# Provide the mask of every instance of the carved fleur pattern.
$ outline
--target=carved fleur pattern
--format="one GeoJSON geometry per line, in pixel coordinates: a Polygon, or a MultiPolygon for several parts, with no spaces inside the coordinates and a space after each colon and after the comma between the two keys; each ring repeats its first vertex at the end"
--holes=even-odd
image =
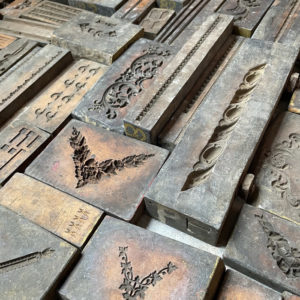
{"type": "Polygon", "coordinates": [[[72,134],[69,140],[70,141],[70,145],[74,150],[73,159],[75,166],[75,176],[78,180],[76,188],[82,187],[88,183],[97,183],[101,180],[102,176],[117,175],[117,171],[121,171],[125,168],[137,167],[143,164],[143,162],[155,154],[143,154],[127,156],[121,160],[109,159],[104,161],[98,162],[91,154],[86,141],[85,137],[81,135],[80,131],[78,131],[74,126],[73,129],[72,134]]]}
{"type": "Polygon", "coordinates": [[[144,88],[142,83],[146,80],[152,79],[156,74],[158,68],[162,66],[166,57],[170,55],[170,52],[159,47],[150,47],[143,51],[145,53],[133,61],[130,67],[116,79],[114,83],[107,88],[101,98],[93,100],[93,105],[88,109],[91,111],[99,111],[105,110],[106,117],[109,119],[113,119],[117,117],[117,113],[116,108],[121,108],[127,106],[130,102],[131,97],[135,96],[141,92],[144,88]]]}
{"type": "Polygon", "coordinates": [[[231,14],[234,16],[234,20],[241,20],[247,17],[249,13],[249,9],[257,7],[261,6],[260,5],[260,1],[256,0],[237,0],[235,6],[234,6],[230,8],[226,9],[231,14]]]}
{"type": "Polygon", "coordinates": [[[267,221],[263,215],[255,215],[259,222],[263,230],[268,236],[267,247],[269,249],[274,260],[276,260],[277,265],[284,274],[289,278],[295,278],[300,277],[300,251],[296,248],[291,247],[288,240],[281,234],[276,232],[271,224],[267,221]]]}
{"type": "Polygon", "coordinates": [[[178,268],[171,262],[168,263],[166,267],[158,271],[154,271],[142,279],[138,276],[134,277],[131,262],[128,261],[127,253],[128,247],[119,247],[119,257],[121,257],[121,264],[122,272],[120,273],[124,275],[123,282],[118,289],[126,291],[122,295],[125,300],[135,300],[139,297],[144,300],[145,296],[145,292],[151,285],[155,286],[158,281],[162,280],[164,275],[170,274],[178,268]]]}

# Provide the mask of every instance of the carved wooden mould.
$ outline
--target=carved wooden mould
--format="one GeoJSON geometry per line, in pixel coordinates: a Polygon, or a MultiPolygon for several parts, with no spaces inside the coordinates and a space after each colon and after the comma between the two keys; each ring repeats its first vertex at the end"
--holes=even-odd
{"type": "Polygon", "coordinates": [[[291,101],[290,101],[288,109],[289,111],[300,115],[300,88],[297,88],[294,92],[292,96],[291,101]]]}
{"type": "Polygon", "coordinates": [[[166,158],[168,153],[163,149],[145,144],[106,130],[73,120],[61,132],[26,170],[27,174],[52,186],[104,210],[109,213],[129,221],[142,209],[141,203],[145,189],[151,182],[166,158]]]}
{"type": "Polygon", "coordinates": [[[212,299],[217,285],[222,275],[224,266],[220,258],[211,254],[159,235],[138,227],[110,217],[106,217],[83,252],[83,257],[61,290],[60,295],[68,299],[78,298],[90,298],[89,295],[100,295],[105,299],[122,299],[127,300],[132,299],[151,299],[155,300],[164,299],[212,299]]]}
{"type": "Polygon", "coordinates": [[[0,14],[4,16],[5,17],[9,16],[18,18],[21,14],[27,11],[31,8],[38,4],[41,0],[14,0],[2,9],[0,9],[0,14]]]}
{"type": "Polygon", "coordinates": [[[16,40],[16,37],[3,34],[0,34],[0,49],[6,48],[9,45],[14,41],[16,40]]]}
{"type": "Polygon", "coordinates": [[[234,59],[229,63],[194,114],[181,140],[174,150],[156,178],[153,184],[145,196],[147,209],[151,215],[160,220],[183,231],[213,244],[217,244],[221,233],[225,228],[226,220],[230,218],[231,212],[239,185],[245,174],[259,142],[270,119],[281,94],[297,55],[295,50],[285,46],[267,43],[261,41],[247,39],[236,53],[234,59]],[[278,58],[282,59],[282,53],[285,53],[285,62],[276,63],[278,58]],[[271,84],[273,88],[266,91],[265,86],[271,84]],[[270,58],[270,52],[274,58],[270,58]]]}
{"type": "Polygon", "coordinates": [[[171,9],[177,11],[175,12],[180,12],[183,8],[183,7],[189,3],[189,0],[157,0],[157,4],[160,8],[167,9],[171,9]]]}

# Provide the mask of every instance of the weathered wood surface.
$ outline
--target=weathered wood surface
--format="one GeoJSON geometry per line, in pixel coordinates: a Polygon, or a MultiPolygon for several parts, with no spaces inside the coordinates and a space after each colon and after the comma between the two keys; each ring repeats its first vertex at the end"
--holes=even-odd
{"type": "Polygon", "coordinates": [[[60,295],[66,299],[99,299],[99,293],[103,299],[151,299],[155,300],[168,299],[172,300],[185,299],[194,300],[199,299],[213,299],[216,288],[224,269],[222,260],[216,256],[138,227],[110,217],[106,217],[84,250],[82,258],[60,291],[60,295]]]}
{"type": "Polygon", "coordinates": [[[260,209],[245,205],[242,211],[234,231],[226,248],[224,255],[224,260],[227,265],[236,269],[281,292],[288,291],[300,296],[300,275],[299,252],[300,247],[299,232],[299,225],[284,219],[260,209]]]}
{"type": "Polygon", "coordinates": [[[289,111],[295,113],[300,114],[300,89],[296,89],[293,94],[290,102],[288,108],[289,111]]]}
{"type": "Polygon", "coordinates": [[[1,190],[0,204],[23,216],[29,220],[44,228],[62,238],[78,247],[82,247],[84,245],[103,213],[98,209],[79,200],[67,194],[61,192],[41,182],[22,174],[16,173],[1,190]]]}
{"type": "Polygon", "coordinates": [[[99,126],[124,134],[123,120],[130,108],[135,106],[135,104],[146,91],[155,84],[157,77],[163,74],[164,70],[173,57],[173,52],[166,46],[144,39],[140,39],[131,47],[115,62],[111,66],[104,75],[86,95],[75,110],[73,112],[74,117],[86,122],[99,126]]]}
{"type": "Polygon", "coordinates": [[[160,8],[176,10],[174,11],[178,12],[186,5],[190,2],[193,2],[190,0],[156,0],[157,4],[160,8]]]}
{"type": "Polygon", "coordinates": [[[142,201],[145,190],[150,184],[168,155],[166,150],[134,140],[118,134],[74,120],[69,123],[26,170],[27,174],[41,181],[70,194],[115,216],[130,221],[143,210],[142,201]]]}
{"type": "Polygon", "coordinates": [[[1,298],[6,299],[53,299],[55,290],[65,274],[66,270],[70,268],[77,255],[77,251],[75,247],[57,237],[4,207],[0,206],[0,244],[2,245],[0,249],[0,273],[1,277],[0,286],[0,290],[1,298]]]}
{"type": "Polygon", "coordinates": [[[5,48],[9,45],[16,40],[16,37],[3,34],[0,33],[0,49],[4,49],[5,48]]]}
{"type": "Polygon", "coordinates": [[[0,82],[0,88],[1,92],[0,101],[0,124],[7,120],[16,111],[39,91],[43,87],[48,84],[50,80],[60,73],[72,60],[72,57],[69,51],[57,47],[52,45],[47,45],[39,51],[19,68],[15,70],[12,74],[0,82]]]}
{"type": "Polygon", "coordinates": [[[42,0],[15,0],[5,7],[6,8],[0,9],[0,14],[4,16],[5,17],[7,16],[14,17],[18,18],[21,14],[25,12],[32,7],[33,7],[41,1],[42,0]]]}
{"type": "Polygon", "coordinates": [[[297,56],[297,51],[293,48],[278,44],[273,44],[257,40],[246,39],[233,58],[211,89],[195,113],[180,142],[174,150],[154,181],[150,189],[145,196],[147,209],[152,216],[183,231],[213,244],[217,243],[226,220],[229,216],[239,185],[242,180],[271,117],[286,83],[297,56]],[[266,89],[266,85],[273,88],[266,89]]]}
{"type": "Polygon", "coordinates": [[[70,116],[72,111],[82,99],[84,95],[88,92],[107,70],[107,66],[88,60],[82,59],[75,62],[69,67],[57,78],[38,94],[38,96],[33,99],[24,110],[20,117],[22,120],[26,120],[28,123],[32,124],[41,129],[52,134],[59,128],[66,123],[70,116]]]}
{"type": "Polygon", "coordinates": [[[105,17],[88,12],[83,12],[58,28],[53,34],[51,43],[71,50],[72,54],[77,57],[90,59],[102,63],[110,65],[115,60],[124,52],[129,45],[141,37],[143,33],[143,29],[141,27],[119,19],[105,17]]]}
{"type": "Polygon", "coordinates": [[[140,98],[133,108],[130,109],[124,119],[125,135],[132,137],[154,144],[157,142],[157,136],[186,95],[209,64],[212,58],[230,34],[232,29],[232,18],[225,16],[211,16],[194,34],[176,55],[173,59],[172,63],[167,66],[162,75],[158,77],[151,89],[147,90],[140,98]]]}

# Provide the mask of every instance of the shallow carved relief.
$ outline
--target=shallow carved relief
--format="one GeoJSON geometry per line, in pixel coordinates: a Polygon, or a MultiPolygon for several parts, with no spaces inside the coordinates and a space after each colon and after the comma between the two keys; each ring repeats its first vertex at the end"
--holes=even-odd
{"type": "Polygon", "coordinates": [[[300,277],[300,251],[296,248],[291,247],[288,240],[281,234],[276,232],[271,224],[267,221],[263,215],[255,215],[259,222],[263,230],[266,234],[268,236],[267,247],[269,249],[274,260],[276,260],[277,265],[280,269],[286,276],[288,278],[295,278],[300,277]]]}
{"type": "Polygon", "coordinates": [[[227,143],[249,100],[253,91],[258,84],[264,71],[266,64],[262,64],[249,70],[244,77],[243,81],[240,85],[228,107],[226,109],[221,120],[220,121],[208,143],[200,153],[199,160],[193,167],[193,171],[188,176],[181,190],[184,191],[199,185],[208,178],[219,158],[227,147],[227,143]]]}
{"type": "Polygon", "coordinates": [[[73,218],[68,225],[67,230],[66,228],[65,233],[67,233],[71,235],[72,237],[76,237],[76,236],[82,229],[84,223],[89,219],[89,214],[91,213],[87,210],[82,208],[79,208],[76,213],[76,214],[73,218]]]}
{"type": "Polygon", "coordinates": [[[128,247],[119,247],[119,257],[121,257],[121,265],[122,271],[121,273],[124,277],[123,282],[118,289],[126,291],[122,294],[124,299],[128,300],[139,299],[137,298],[144,299],[145,297],[145,293],[149,286],[155,286],[158,281],[162,280],[164,275],[170,274],[178,268],[171,262],[168,263],[167,266],[158,271],[154,271],[140,280],[140,276],[134,277],[131,262],[128,261],[127,253],[128,247]]]}
{"type": "Polygon", "coordinates": [[[259,7],[260,5],[260,1],[258,0],[237,0],[235,5],[233,7],[226,9],[227,12],[234,16],[234,20],[241,20],[247,17],[251,8],[259,7]]]}
{"type": "Polygon", "coordinates": [[[117,35],[116,31],[114,30],[109,30],[101,29],[93,27],[94,26],[89,23],[83,23],[79,24],[81,31],[89,34],[96,38],[99,37],[105,36],[112,37],[116,37],[117,35]]]}
{"type": "Polygon", "coordinates": [[[74,150],[73,159],[75,166],[75,176],[78,180],[76,188],[82,187],[88,183],[98,183],[103,176],[117,175],[117,171],[120,171],[126,168],[138,167],[138,166],[142,165],[144,161],[155,155],[153,154],[143,154],[127,156],[121,160],[110,159],[103,161],[99,162],[95,160],[94,155],[91,154],[85,139],[77,129],[73,127],[72,137],[69,139],[70,145],[74,150]]]}
{"type": "Polygon", "coordinates": [[[93,105],[88,109],[91,111],[100,111],[105,110],[106,116],[109,119],[113,119],[117,117],[116,109],[127,106],[130,102],[131,97],[135,96],[144,90],[143,83],[146,80],[152,79],[156,75],[157,69],[163,65],[165,58],[170,55],[170,52],[157,47],[150,47],[143,51],[145,53],[133,61],[130,67],[116,79],[114,83],[108,87],[101,98],[93,100],[93,105]]]}

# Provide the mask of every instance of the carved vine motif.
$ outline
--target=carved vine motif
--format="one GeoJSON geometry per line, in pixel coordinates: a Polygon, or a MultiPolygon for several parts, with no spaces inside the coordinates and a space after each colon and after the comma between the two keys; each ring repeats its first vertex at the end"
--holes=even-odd
{"type": "Polygon", "coordinates": [[[95,28],[89,23],[83,23],[79,24],[79,25],[82,32],[85,32],[92,35],[92,36],[96,38],[105,36],[112,37],[116,37],[117,35],[116,31],[114,30],[107,30],[96,28],[95,28]]]}
{"type": "Polygon", "coordinates": [[[94,184],[101,180],[101,176],[106,176],[117,175],[117,171],[121,171],[125,168],[130,168],[137,167],[143,164],[143,162],[155,154],[144,154],[134,155],[128,156],[120,160],[109,159],[104,161],[99,162],[95,160],[91,154],[85,139],[77,129],[74,126],[71,138],[69,139],[70,145],[74,150],[73,159],[75,166],[75,176],[78,180],[76,188],[82,187],[88,183],[92,183],[94,184]]]}
{"type": "Polygon", "coordinates": [[[154,271],[140,280],[139,276],[134,277],[133,273],[133,269],[130,262],[128,260],[127,253],[128,247],[119,247],[119,257],[121,257],[121,264],[122,272],[120,273],[124,275],[123,282],[118,289],[126,291],[122,294],[124,299],[128,300],[132,300],[140,298],[144,300],[146,290],[151,286],[155,286],[158,281],[162,280],[164,275],[170,274],[178,268],[171,262],[168,263],[167,266],[158,271],[154,271]]]}
{"type": "Polygon", "coordinates": [[[30,265],[39,261],[44,257],[47,257],[52,255],[55,250],[51,248],[46,248],[46,249],[40,252],[35,252],[21,257],[4,262],[0,263],[0,274],[1,274],[14,270],[30,265]]]}
{"type": "Polygon", "coordinates": [[[255,215],[259,222],[263,230],[266,234],[268,236],[267,247],[269,249],[274,260],[276,260],[277,265],[284,274],[289,278],[293,278],[300,277],[300,251],[296,248],[291,247],[288,240],[281,234],[276,232],[271,224],[267,221],[263,215],[255,215]]]}
{"type": "Polygon", "coordinates": [[[199,160],[193,167],[193,171],[188,176],[181,191],[184,191],[199,185],[209,177],[216,163],[226,148],[228,141],[248,102],[253,91],[259,82],[264,71],[266,64],[263,64],[250,69],[243,78],[243,80],[229,105],[223,114],[223,117],[220,121],[208,143],[200,153],[199,160]]]}
{"type": "Polygon", "coordinates": [[[277,144],[269,151],[265,155],[265,159],[262,167],[267,173],[266,177],[270,178],[270,182],[271,186],[275,191],[282,199],[286,201],[293,207],[300,208],[300,196],[292,194],[290,179],[288,174],[288,170],[292,168],[292,165],[287,162],[288,159],[294,157],[296,152],[300,151],[300,134],[293,133],[289,135],[288,139],[281,142],[277,144]]]}
{"type": "Polygon", "coordinates": [[[143,81],[151,79],[156,75],[157,69],[163,65],[165,58],[170,55],[170,52],[159,47],[150,47],[143,51],[145,53],[133,61],[130,67],[116,79],[114,83],[108,87],[101,98],[93,101],[93,105],[88,109],[91,111],[100,111],[105,110],[106,116],[109,119],[113,119],[117,117],[116,108],[121,108],[127,106],[130,102],[131,97],[137,95],[144,89],[143,85],[143,81]]]}
{"type": "Polygon", "coordinates": [[[235,6],[231,8],[226,9],[227,13],[228,12],[234,16],[234,20],[241,20],[247,17],[249,13],[249,9],[260,6],[260,1],[258,0],[237,0],[235,6]]]}

